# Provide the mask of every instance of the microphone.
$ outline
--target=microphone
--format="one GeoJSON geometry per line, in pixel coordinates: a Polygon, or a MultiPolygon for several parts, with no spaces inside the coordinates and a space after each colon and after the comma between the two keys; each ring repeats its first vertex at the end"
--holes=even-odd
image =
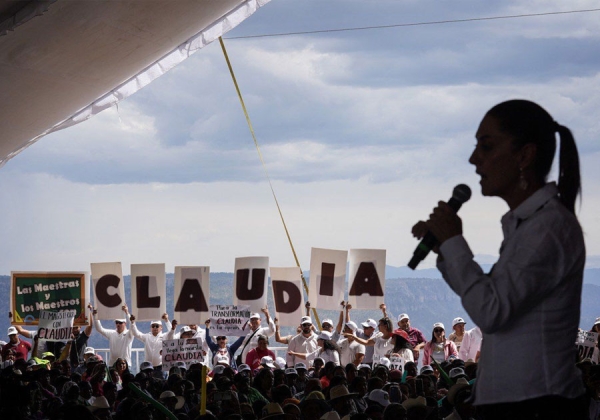
{"type": "MultiPolygon", "coordinates": [[[[438,242],[434,235],[430,232],[427,232],[415,250],[412,258],[408,264],[408,267],[415,270],[419,263],[424,260],[430,251],[438,242]]],[[[471,196],[471,190],[466,184],[459,184],[454,188],[452,196],[447,204],[457,213],[463,203],[469,200],[471,196]]]]}

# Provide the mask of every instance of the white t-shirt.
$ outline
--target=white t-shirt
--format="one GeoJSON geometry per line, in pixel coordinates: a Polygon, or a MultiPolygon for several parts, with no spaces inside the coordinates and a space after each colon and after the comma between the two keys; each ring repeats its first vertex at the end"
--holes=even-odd
{"type": "Polygon", "coordinates": [[[109,342],[109,346],[110,356],[107,365],[112,366],[118,358],[122,358],[126,360],[129,366],[131,367],[131,351],[134,338],[133,334],[130,330],[126,329],[120,334],[115,330],[110,330],[103,328],[99,319],[95,319],[95,327],[99,334],[103,335],[109,342]]]}
{"type": "MultiPolygon", "coordinates": [[[[311,353],[318,349],[317,338],[316,334],[312,333],[309,337],[305,337],[303,334],[299,334],[293,337],[289,342],[288,346],[288,350],[299,353],[311,353]]],[[[295,356],[287,355],[286,358],[286,362],[288,366],[294,366],[296,363],[304,361],[302,359],[295,356]]]]}
{"type": "Polygon", "coordinates": [[[392,336],[386,339],[382,336],[378,336],[374,338],[375,343],[374,347],[373,362],[373,368],[378,364],[381,357],[387,357],[387,355],[393,348],[392,340],[392,336]]]}
{"type": "Polygon", "coordinates": [[[348,339],[344,338],[337,343],[340,348],[340,360],[341,366],[345,366],[350,363],[353,363],[355,359],[357,354],[363,354],[364,356],[366,350],[365,346],[355,341],[350,342],[348,339]]]}

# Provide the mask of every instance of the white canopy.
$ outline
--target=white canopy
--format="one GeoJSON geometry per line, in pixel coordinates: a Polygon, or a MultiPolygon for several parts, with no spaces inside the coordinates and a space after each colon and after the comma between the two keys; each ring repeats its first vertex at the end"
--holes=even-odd
{"type": "Polygon", "coordinates": [[[83,121],[134,93],[188,57],[193,53],[232,29],[271,0],[4,0],[0,4],[0,166],[43,136],[83,121]]]}

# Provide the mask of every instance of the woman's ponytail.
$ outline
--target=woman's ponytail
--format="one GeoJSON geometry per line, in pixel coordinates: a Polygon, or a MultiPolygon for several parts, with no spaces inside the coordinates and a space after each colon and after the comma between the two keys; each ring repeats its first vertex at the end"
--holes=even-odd
{"type": "Polygon", "coordinates": [[[556,130],[560,136],[559,163],[558,186],[561,201],[570,212],[575,213],[575,202],[578,196],[581,192],[581,185],[579,159],[577,148],[571,131],[567,127],[556,124],[556,130]]]}

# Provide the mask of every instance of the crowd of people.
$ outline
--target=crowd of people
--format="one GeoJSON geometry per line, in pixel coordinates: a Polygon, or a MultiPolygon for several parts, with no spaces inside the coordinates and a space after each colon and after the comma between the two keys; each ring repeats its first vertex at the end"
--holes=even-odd
{"type": "MultiPolygon", "coordinates": [[[[378,320],[366,319],[358,324],[351,320],[351,305],[342,301],[338,322],[326,318],[316,327],[309,315],[301,318],[295,334],[282,336],[278,320],[271,318],[267,308],[261,309],[267,325],[263,326],[260,313],[251,314],[251,331],[230,344],[226,336],[211,336],[209,320],[203,329],[195,325],[180,326],[165,314],[160,321],[151,321],[151,332],[141,333],[133,316],[124,305],[125,318],[115,319],[115,329],[105,329],[98,320],[93,321],[96,330],[108,340],[110,352],[106,361],[87,344],[93,328],[73,328],[73,338],[61,348],[54,342],[51,346],[61,352],[56,355],[41,345],[35,333],[14,325],[8,329],[9,342],[2,347],[2,362],[0,374],[0,418],[5,419],[246,419],[354,419],[476,419],[483,418],[472,403],[471,395],[476,377],[482,334],[477,327],[465,331],[466,322],[459,316],[452,321],[452,331],[447,338],[443,322],[433,324],[430,339],[412,325],[408,313],[400,314],[397,318],[388,313],[386,305],[381,305],[382,317],[378,320]],[[168,370],[162,364],[162,340],[197,337],[206,357],[188,363],[179,362],[168,370]],[[131,367],[131,347],[134,337],[144,344],[145,360],[134,373],[131,367]],[[288,345],[285,357],[279,357],[268,347],[276,343],[288,345]],[[201,404],[203,383],[205,387],[204,412],[201,404]],[[19,336],[33,339],[32,345],[19,336]],[[170,329],[163,333],[163,322],[170,329]]],[[[579,363],[588,393],[591,419],[597,419],[599,413],[600,369],[590,360],[579,363]]],[[[592,330],[600,330],[600,317],[592,330]]],[[[92,319],[96,314],[92,307],[92,319]]]]}
{"type": "MultiPolygon", "coordinates": [[[[418,221],[411,230],[420,243],[413,268],[430,250],[437,254],[437,267],[448,285],[458,296],[469,317],[481,328],[464,331],[464,319],[454,318],[450,335],[442,322],[434,323],[430,340],[412,325],[408,314],[390,318],[384,305],[381,320],[368,319],[358,324],[350,319],[351,306],[343,303],[337,325],[328,318],[316,329],[308,315],[300,320],[296,335],[282,337],[277,324],[263,308],[268,326],[261,327],[261,314],[251,314],[251,333],[229,346],[225,337],[210,338],[210,323],[204,330],[194,325],[179,328],[164,315],[162,320],[152,322],[152,332],[140,334],[125,306],[125,319],[115,320],[115,330],[104,329],[97,319],[93,325],[109,341],[110,355],[107,365],[83,346],[84,338],[66,343],[57,360],[52,360],[59,350],[39,352],[35,332],[20,331],[16,326],[8,330],[10,342],[3,347],[0,391],[2,419],[85,418],[115,418],[324,419],[393,419],[578,420],[599,418],[600,368],[591,360],[576,361],[575,342],[579,323],[583,275],[586,258],[584,238],[575,210],[581,187],[579,156],[573,133],[535,102],[517,99],[499,103],[486,112],[475,134],[475,148],[467,161],[475,167],[483,196],[500,198],[508,208],[501,220],[503,237],[498,260],[488,274],[480,267],[465,237],[455,201],[439,202],[427,220],[418,221]],[[197,338],[209,357],[201,362],[162,371],[159,343],[163,338],[197,338]],[[127,372],[131,362],[131,343],[136,337],[145,343],[146,359],[137,376],[127,372]],[[269,348],[269,336],[288,345],[286,358],[277,358],[269,348]],[[547,180],[557,154],[557,183],[547,180]],[[210,382],[205,386],[205,364],[211,365],[210,382]],[[34,338],[34,346],[17,338],[19,334],[34,338]],[[169,331],[162,333],[163,320],[169,331]]],[[[462,204],[471,195],[468,187],[459,189],[462,204]]]]}

